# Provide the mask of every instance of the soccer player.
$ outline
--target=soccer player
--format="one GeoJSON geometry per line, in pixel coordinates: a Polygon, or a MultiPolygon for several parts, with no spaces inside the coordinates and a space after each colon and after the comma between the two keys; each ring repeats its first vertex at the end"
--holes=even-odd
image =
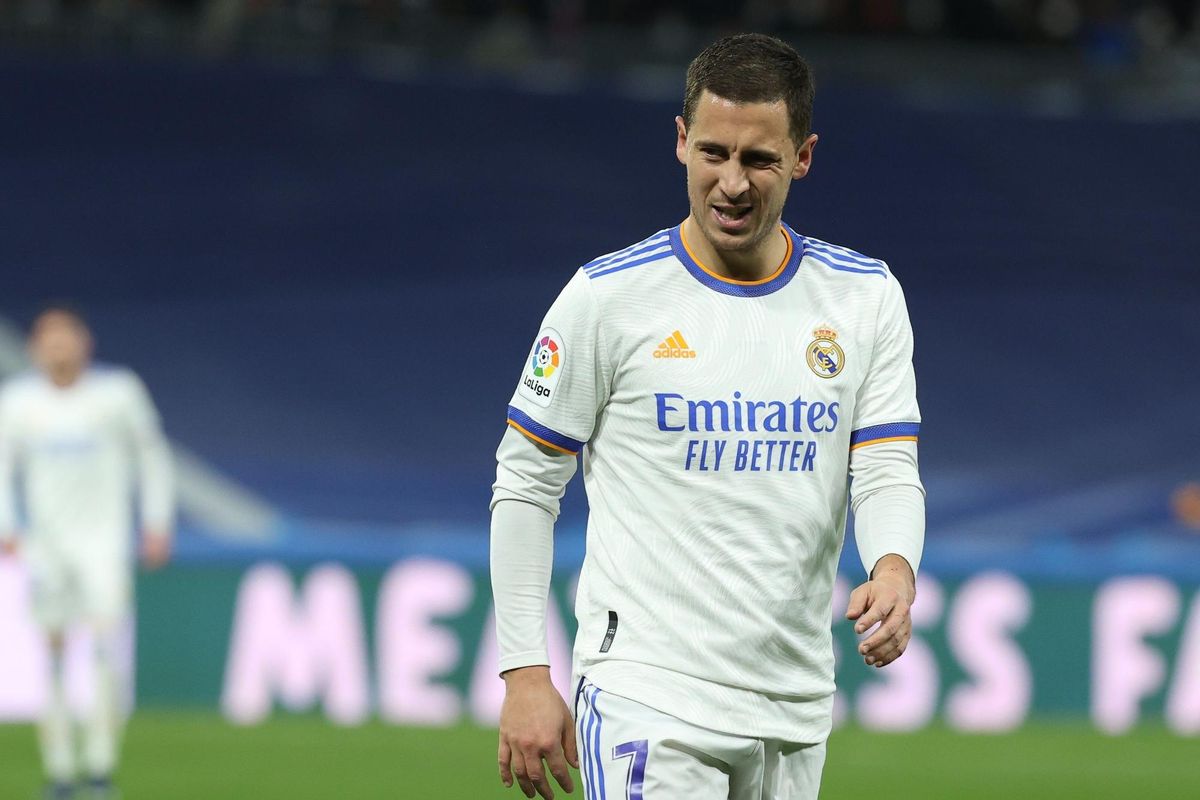
{"type": "Polygon", "coordinates": [[[112,786],[122,714],[117,674],[119,630],[129,614],[132,590],[130,558],[134,481],[140,494],[141,547],[144,564],[154,569],[171,557],[173,495],[169,453],[155,408],[141,381],[127,369],[91,365],[92,338],[84,319],[73,309],[55,306],[44,310],[33,324],[28,347],[37,370],[10,379],[0,391],[0,547],[9,554],[20,552],[30,574],[32,610],[48,641],[52,667],[49,697],[38,728],[49,798],[73,798],[79,780],[87,798],[115,798],[112,786]],[[81,726],[82,753],[75,753],[75,723],[67,707],[62,648],[67,630],[83,625],[92,636],[95,683],[94,701],[81,726]],[[14,494],[14,473],[23,477],[25,521],[21,538],[14,494]]]}
{"type": "Polygon", "coordinates": [[[723,38],[702,52],[688,69],[682,117],[676,117],[676,156],[686,168],[690,213],[681,224],[590,262],[576,272],[545,317],[510,404],[492,503],[492,571],[505,693],[498,752],[501,781],[552,798],[551,778],[573,792],[567,762],[580,768],[586,799],[816,799],[832,717],[834,662],[831,640],[832,593],[849,504],[856,517],[857,544],[868,578],[852,592],[846,614],[863,637],[858,650],[867,665],[883,667],[902,655],[911,633],[910,611],[924,535],[924,493],[918,476],[916,443],[920,417],[915,395],[911,331],[900,285],[885,262],[799,233],[780,220],[789,188],[810,171],[817,136],[810,132],[813,85],[809,67],[791,47],[771,37],[751,34],[723,38]],[[550,684],[544,629],[554,520],[580,451],[590,509],[585,556],[576,597],[577,628],[571,708],[550,684]]]}

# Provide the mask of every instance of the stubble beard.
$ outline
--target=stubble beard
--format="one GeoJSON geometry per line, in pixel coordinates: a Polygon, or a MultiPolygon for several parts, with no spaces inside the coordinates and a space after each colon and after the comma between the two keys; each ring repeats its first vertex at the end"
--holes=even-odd
{"type": "MultiPolygon", "coordinates": [[[[705,238],[711,248],[719,254],[732,254],[738,256],[743,256],[765,246],[778,223],[765,225],[760,222],[750,231],[740,236],[726,234],[711,218],[711,205],[706,202],[699,210],[693,209],[692,214],[697,221],[700,232],[705,238]]],[[[751,213],[758,214],[760,209],[756,209],[751,213]]]]}

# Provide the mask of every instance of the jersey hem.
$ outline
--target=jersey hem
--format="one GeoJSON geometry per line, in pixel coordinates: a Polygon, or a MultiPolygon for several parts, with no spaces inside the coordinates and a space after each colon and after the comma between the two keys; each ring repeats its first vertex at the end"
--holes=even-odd
{"type": "Polygon", "coordinates": [[[664,668],[638,662],[606,660],[588,665],[576,664],[575,677],[584,677],[603,691],[637,702],[693,725],[728,734],[796,743],[812,744],[826,740],[832,727],[833,691],[811,697],[789,698],[716,683],[664,668]]]}

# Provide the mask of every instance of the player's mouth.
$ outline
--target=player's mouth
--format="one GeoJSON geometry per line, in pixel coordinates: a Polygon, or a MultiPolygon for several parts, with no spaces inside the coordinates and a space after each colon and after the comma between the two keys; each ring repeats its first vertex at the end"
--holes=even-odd
{"type": "Polygon", "coordinates": [[[712,205],[713,219],[722,230],[733,232],[744,230],[749,225],[750,213],[753,209],[753,205],[712,205]]]}

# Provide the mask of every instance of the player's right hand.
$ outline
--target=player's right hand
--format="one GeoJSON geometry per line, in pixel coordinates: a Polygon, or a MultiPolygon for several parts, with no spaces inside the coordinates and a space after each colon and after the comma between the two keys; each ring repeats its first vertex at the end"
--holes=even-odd
{"type": "Polygon", "coordinates": [[[143,534],[142,545],[142,561],[146,569],[153,571],[161,568],[170,560],[172,551],[172,542],[171,533],[164,531],[148,531],[143,534]]]}
{"type": "Polygon", "coordinates": [[[19,549],[19,541],[17,537],[13,536],[12,537],[0,540],[0,555],[11,556],[15,556],[19,549]]]}
{"type": "Polygon", "coordinates": [[[503,674],[506,684],[505,699],[501,710],[498,758],[500,777],[506,787],[511,787],[515,778],[526,797],[533,798],[537,793],[547,800],[553,800],[554,794],[546,769],[566,793],[573,793],[574,785],[567,764],[579,768],[572,717],[566,703],[551,682],[547,666],[533,666],[508,671],[503,674]]]}

